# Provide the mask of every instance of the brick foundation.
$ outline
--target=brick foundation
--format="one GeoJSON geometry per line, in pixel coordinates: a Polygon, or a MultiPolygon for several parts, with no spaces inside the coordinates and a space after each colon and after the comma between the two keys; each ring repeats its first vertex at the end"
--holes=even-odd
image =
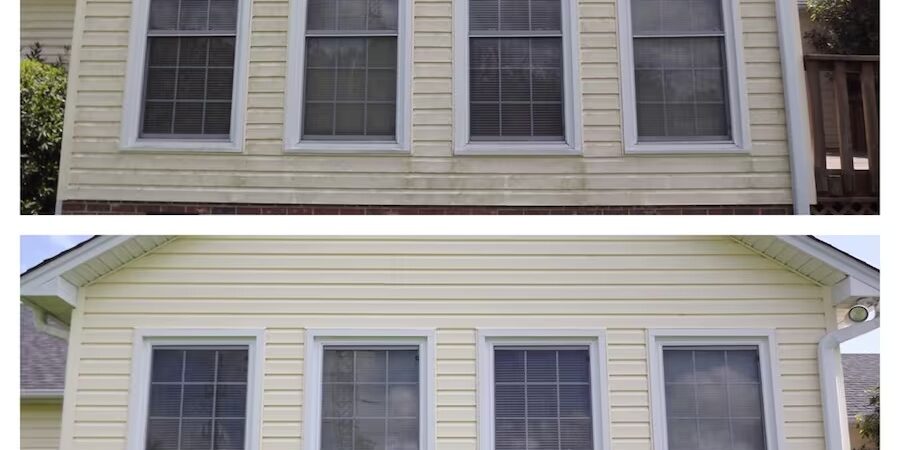
{"type": "Polygon", "coordinates": [[[65,200],[62,206],[63,214],[108,214],[131,215],[176,214],[227,214],[332,215],[572,215],[576,214],[583,215],[792,215],[792,205],[744,205],[662,206],[479,206],[343,205],[304,205],[270,204],[151,202],[75,200],[65,200]]]}

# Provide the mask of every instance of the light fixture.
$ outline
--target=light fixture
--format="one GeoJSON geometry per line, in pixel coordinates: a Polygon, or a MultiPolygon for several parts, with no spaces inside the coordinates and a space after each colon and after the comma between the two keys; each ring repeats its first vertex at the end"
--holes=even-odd
{"type": "Polygon", "coordinates": [[[869,308],[860,304],[858,304],[851,307],[847,313],[847,317],[853,322],[863,322],[867,320],[870,316],[870,312],[869,308]]]}

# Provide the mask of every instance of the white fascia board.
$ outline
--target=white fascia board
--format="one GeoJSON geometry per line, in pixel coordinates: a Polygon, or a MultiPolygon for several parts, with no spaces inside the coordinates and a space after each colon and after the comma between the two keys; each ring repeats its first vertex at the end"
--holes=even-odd
{"type": "Polygon", "coordinates": [[[880,291],[877,289],[851,276],[849,276],[844,279],[832,287],[831,297],[834,305],[836,306],[857,301],[863,298],[880,298],[880,291]]]}
{"type": "Polygon", "coordinates": [[[815,258],[855,279],[869,286],[877,292],[880,291],[880,275],[879,271],[844,253],[830,246],[808,236],[777,236],[778,239],[811,257],[815,258]]]}
{"type": "Polygon", "coordinates": [[[130,240],[133,236],[98,236],[84,243],[82,247],[63,255],[41,267],[31,272],[27,273],[20,278],[20,285],[23,291],[36,283],[41,284],[48,279],[56,277],[60,277],[70,270],[87,261],[130,240]]]}

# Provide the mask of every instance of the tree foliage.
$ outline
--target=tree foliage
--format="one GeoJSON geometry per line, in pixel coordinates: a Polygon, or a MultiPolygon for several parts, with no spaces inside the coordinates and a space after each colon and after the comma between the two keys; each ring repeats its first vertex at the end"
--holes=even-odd
{"type": "Polygon", "coordinates": [[[865,445],[859,450],[878,450],[880,447],[880,388],[876,387],[869,392],[871,396],[868,404],[873,407],[873,411],[866,415],[857,416],[857,427],[861,436],[869,443],[875,446],[871,447],[865,445]]]}
{"type": "Polygon", "coordinates": [[[803,35],[819,52],[833,54],[879,55],[879,0],[809,0],[808,5],[811,21],[815,28],[803,35]]]}
{"type": "Polygon", "coordinates": [[[31,48],[29,55],[20,64],[20,168],[21,187],[20,214],[50,214],[54,213],[66,93],[66,71],[62,64],[48,64],[42,61],[40,45],[36,45],[31,48]]]}

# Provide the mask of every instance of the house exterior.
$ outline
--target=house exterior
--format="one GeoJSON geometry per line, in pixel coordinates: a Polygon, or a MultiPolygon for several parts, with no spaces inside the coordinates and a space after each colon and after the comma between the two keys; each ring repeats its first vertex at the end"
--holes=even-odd
{"type": "Polygon", "coordinates": [[[45,61],[53,63],[58,61],[67,62],[72,42],[76,0],[20,0],[20,51],[23,56],[27,55],[32,45],[39,42],[42,47],[42,54],[45,61]]]}
{"type": "Polygon", "coordinates": [[[873,413],[874,408],[869,404],[873,389],[880,387],[880,354],[843,354],[841,358],[844,377],[845,396],[847,405],[848,423],[851,440],[851,448],[856,449],[861,449],[865,446],[872,447],[872,442],[867,442],[859,433],[857,418],[873,413]]]}
{"type": "Polygon", "coordinates": [[[665,2],[531,0],[520,6],[483,0],[381,0],[369,9],[352,0],[340,17],[321,0],[214,0],[209,8],[179,7],[174,0],[81,0],[76,10],[58,203],[60,213],[495,213],[632,213],[771,214],[806,213],[815,202],[797,5],[771,0],[695,0],[687,10],[665,2]],[[187,62],[175,41],[211,51],[187,62]],[[347,61],[331,58],[341,51],[356,55],[347,61]],[[372,60],[358,56],[373,44],[372,60]],[[501,43],[509,47],[501,62],[501,43]]]}
{"type": "Polygon", "coordinates": [[[733,439],[748,449],[849,450],[839,355],[839,342],[878,327],[879,318],[849,325],[844,318],[848,307],[861,304],[878,315],[879,271],[811,237],[713,236],[671,237],[222,237],[100,236],[21,275],[21,298],[69,325],[69,344],[59,449],[107,450],[209,446],[263,450],[336,448],[469,449],[533,448],[642,449],[690,448],[733,439]],[[700,390],[705,400],[699,407],[690,393],[700,390]]]}
{"type": "Polygon", "coordinates": [[[20,311],[20,448],[24,450],[54,450],[59,448],[67,342],[50,328],[56,325],[43,325],[39,330],[32,308],[21,304],[20,311]]]}

